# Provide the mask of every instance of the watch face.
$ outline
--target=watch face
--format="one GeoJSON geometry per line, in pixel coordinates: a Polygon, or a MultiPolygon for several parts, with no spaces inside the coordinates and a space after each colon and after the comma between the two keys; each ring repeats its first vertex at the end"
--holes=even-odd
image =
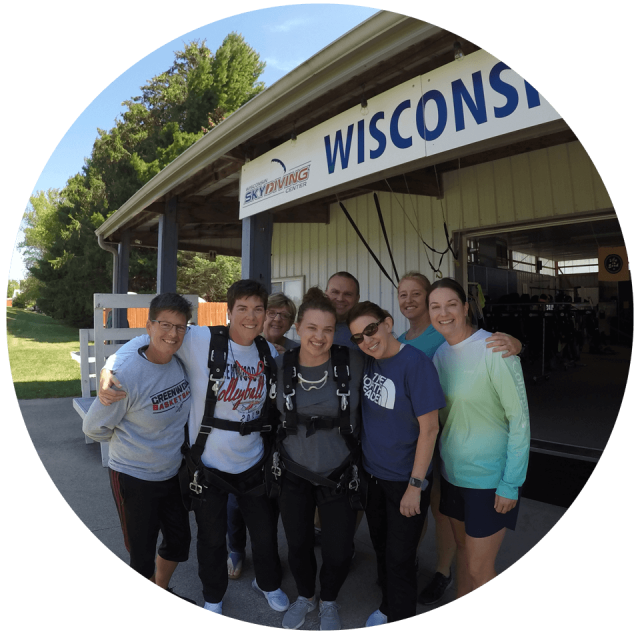
{"type": "Polygon", "coordinates": [[[619,255],[615,254],[611,254],[604,258],[604,267],[607,272],[611,274],[616,274],[620,272],[623,266],[623,259],[619,255]]]}

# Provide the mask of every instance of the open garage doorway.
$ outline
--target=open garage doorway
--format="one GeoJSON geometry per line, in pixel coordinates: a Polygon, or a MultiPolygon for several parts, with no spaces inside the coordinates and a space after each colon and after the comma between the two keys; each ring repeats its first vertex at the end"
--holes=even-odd
{"type": "Polygon", "coordinates": [[[508,227],[498,227],[460,234],[461,258],[466,269],[469,291],[483,307],[475,315],[480,325],[491,331],[502,331],[515,335],[525,344],[522,361],[531,414],[532,452],[528,484],[537,490],[526,495],[567,506],[577,495],[595,466],[612,432],[624,394],[629,370],[633,325],[633,300],[623,235],[615,212],[602,214],[508,227]],[[615,258],[613,273],[608,271],[604,260],[615,258]]]}

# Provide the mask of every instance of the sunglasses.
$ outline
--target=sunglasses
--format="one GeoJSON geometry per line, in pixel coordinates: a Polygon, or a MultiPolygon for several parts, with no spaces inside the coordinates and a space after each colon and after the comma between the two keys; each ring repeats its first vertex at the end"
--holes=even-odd
{"type": "Polygon", "coordinates": [[[377,322],[371,323],[364,328],[363,332],[357,334],[353,334],[350,339],[354,344],[358,345],[363,342],[365,336],[369,337],[374,335],[377,333],[379,325],[384,321],[384,319],[377,322]]]}

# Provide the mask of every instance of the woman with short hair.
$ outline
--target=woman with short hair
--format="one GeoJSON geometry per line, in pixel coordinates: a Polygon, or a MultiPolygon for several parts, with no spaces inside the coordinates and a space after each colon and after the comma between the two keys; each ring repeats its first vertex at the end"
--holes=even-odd
{"type": "Polygon", "coordinates": [[[262,335],[270,342],[272,343],[281,356],[286,350],[299,346],[298,342],[285,336],[285,333],[290,330],[295,318],[296,312],[296,307],[293,301],[283,293],[274,293],[269,296],[267,304],[266,316],[262,335]]]}
{"type": "Polygon", "coordinates": [[[393,335],[393,317],[374,303],[364,302],[354,306],[348,317],[351,339],[366,355],[362,401],[363,430],[362,435],[363,467],[367,485],[366,514],[372,543],[376,553],[378,574],[383,596],[379,608],[369,616],[365,626],[374,626],[407,618],[416,615],[417,587],[415,567],[416,553],[429,503],[432,455],[438,431],[438,410],[446,404],[433,363],[423,352],[399,342],[393,335]]]}
{"type": "MultiPolygon", "coordinates": [[[[401,341],[423,351],[431,360],[439,347],[445,342],[445,338],[431,324],[427,303],[427,296],[431,288],[431,284],[427,277],[418,271],[409,271],[400,280],[398,286],[398,302],[401,313],[410,323],[409,329],[397,338],[401,341]]],[[[433,579],[423,588],[417,599],[421,604],[429,606],[438,602],[452,583],[451,566],[455,557],[456,543],[448,519],[439,513],[440,489],[440,476],[438,447],[436,444],[433,477],[433,486],[431,492],[431,508],[435,523],[435,529],[437,556],[436,570],[433,579]]],[[[497,332],[488,336],[486,346],[496,353],[503,352],[504,357],[519,354],[522,348],[520,341],[507,334],[497,332]]],[[[425,518],[424,536],[427,524],[425,518]]]]}

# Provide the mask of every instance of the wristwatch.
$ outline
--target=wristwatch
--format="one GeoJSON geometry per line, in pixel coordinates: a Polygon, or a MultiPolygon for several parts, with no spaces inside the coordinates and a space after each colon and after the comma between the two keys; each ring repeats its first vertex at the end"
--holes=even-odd
{"type": "Polygon", "coordinates": [[[412,476],[409,481],[409,485],[413,486],[417,488],[422,489],[422,486],[424,482],[424,480],[419,479],[412,476]]]}

